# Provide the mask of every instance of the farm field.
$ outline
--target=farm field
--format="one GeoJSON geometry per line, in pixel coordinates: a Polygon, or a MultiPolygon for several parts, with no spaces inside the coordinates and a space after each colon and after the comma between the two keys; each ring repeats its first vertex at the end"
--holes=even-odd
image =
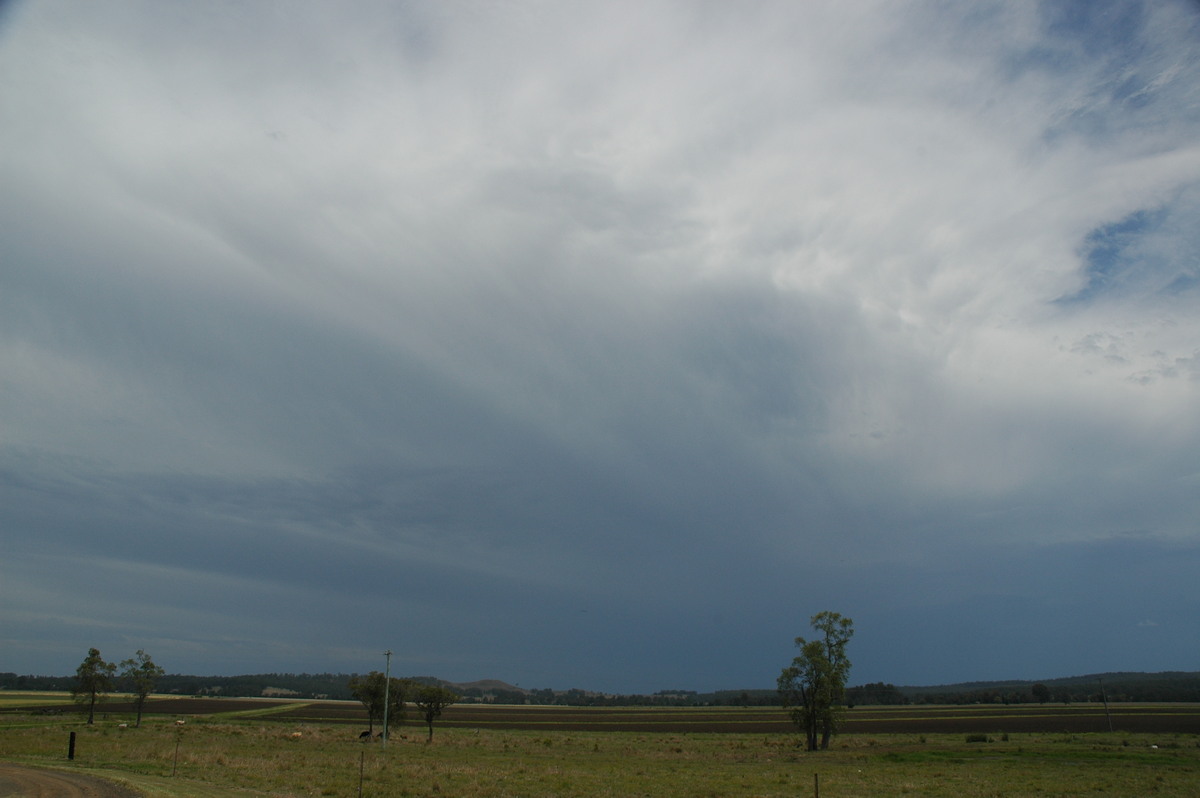
{"type": "MultiPolygon", "coordinates": [[[[437,724],[438,728],[549,731],[634,731],[664,733],[732,733],[787,734],[795,731],[786,714],[779,707],[691,707],[669,708],[458,704],[447,708],[437,724]]],[[[1108,717],[1101,704],[1028,704],[1020,705],[986,705],[859,707],[848,709],[843,730],[848,734],[1022,733],[1048,732],[1081,733],[1109,731],[1108,717]]],[[[366,713],[359,702],[282,699],[153,697],[146,702],[145,713],[178,716],[255,716],[286,723],[332,723],[366,726],[366,713]]],[[[1154,733],[1169,732],[1200,734],[1200,704],[1151,704],[1123,703],[1110,705],[1113,731],[1154,733]]],[[[66,693],[42,703],[35,694],[0,695],[0,711],[11,705],[30,710],[75,711],[66,693]]],[[[114,696],[100,711],[112,715],[134,712],[133,705],[114,696]]],[[[410,723],[415,723],[415,712],[410,709],[410,723]]]]}
{"type": "Polygon", "coordinates": [[[1194,796],[1200,793],[1200,705],[1113,705],[1114,732],[1109,734],[1102,706],[1061,706],[856,708],[830,752],[805,753],[796,746],[797,736],[775,708],[683,709],[455,706],[436,725],[432,745],[411,710],[407,724],[395,731],[385,751],[378,742],[362,743],[356,738],[366,722],[360,707],[349,702],[311,702],[259,699],[156,698],[140,729],[118,727],[131,720],[118,702],[109,702],[90,728],[74,713],[44,714],[73,707],[0,695],[0,760],[109,776],[150,796],[357,796],[361,777],[363,796],[754,796],[812,796],[816,777],[822,796],[1037,796],[1127,795],[1194,796]],[[73,730],[78,736],[76,760],[66,760],[67,736],[73,730]]]}

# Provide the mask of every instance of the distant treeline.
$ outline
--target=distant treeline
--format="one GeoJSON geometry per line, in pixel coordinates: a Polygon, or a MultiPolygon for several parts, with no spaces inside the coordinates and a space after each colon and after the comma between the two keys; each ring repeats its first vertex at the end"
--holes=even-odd
{"type": "MultiPolygon", "coordinates": [[[[315,674],[272,673],[234,676],[198,676],[175,674],[166,674],[157,680],[154,692],[161,693],[200,696],[258,697],[266,696],[342,699],[353,699],[348,684],[352,675],[327,673],[315,674]]],[[[76,676],[57,677],[18,675],[10,673],[0,673],[0,689],[69,691],[75,686],[76,676]]],[[[117,679],[118,691],[124,688],[117,679]]]]}
{"type": "MultiPolygon", "coordinates": [[[[1106,698],[1112,702],[1200,702],[1200,672],[1166,672],[1158,673],[1113,673],[1035,681],[980,682],[920,687],[875,683],[849,687],[846,696],[847,705],[961,704],[992,703],[1082,703],[1106,698]]],[[[616,695],[578,689],[560,691],[547,688],[527,690],[496,682],[457,684],[426,676],[409,678],[419,683],[447,686],[461,694],[463,703],[484,703],[587,706],[779,706],[780,698],[773,689],[729,690],[704,693],[684,690],[665,690],[652,694],[616,695]]],[[[356,674],[275,673],[233,676],[197,676],[166,674],[158,680],[155,692],[193,696],[280,697],[352,700],[348,683],[356,674]]],[[[0,673],[0,690],[69,691],[75,686],[75,676],[52,677],[0,673]]],[[[117,691],[126,689],[118,682],[117,691]]]]}
{"type": "Polygon", "coordinates": [[[1081,703],[1106,699],[1112,702],[1200,702],[1200,672],[1129,673],[1125,672],[1070,677],[1038,681],[979,682],[939,686],[897,688],[913,703],[946,704],[997,703],[1081,703]]]}

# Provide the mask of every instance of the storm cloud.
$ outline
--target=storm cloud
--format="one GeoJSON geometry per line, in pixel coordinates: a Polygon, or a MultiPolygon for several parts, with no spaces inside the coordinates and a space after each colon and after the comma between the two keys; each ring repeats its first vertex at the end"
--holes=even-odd
{"type": "Polygon", "coordinates": [[[17,2],[0,13],[0,668],[64,675],[94,646],[116,659],[143,647],[171,672],[369,671],[390,647],[400,673],[618,691],[770,687],[811,614],[829,608],[856,619],[852,682],[928,683],[1130,670],[1196,669],[1200,628],[1200,234],[1200,14],[1185,2],[924,3],[510,3],[206,4],[17,2]]]}

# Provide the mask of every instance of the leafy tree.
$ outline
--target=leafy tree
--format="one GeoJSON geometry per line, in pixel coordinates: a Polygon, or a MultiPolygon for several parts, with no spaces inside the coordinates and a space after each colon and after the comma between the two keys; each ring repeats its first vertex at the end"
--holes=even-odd
{"type": "Polygon", "coordinates": [[[412,686],[411,681],[390,677],[390,686],[387,686],[385,674],[377,671],[372,671],[365,676],[354,676],[349,681],[348,686],[353,696],[361,702],[368,712],[369,730],[373,733],[376,720],[382,723],[384,712],[385,694],[389,703],[387,715],[389,727],[401,725],[404,719],[406,697],[412,686]]]}
{"type": "Polygon", "coordinates": [[[1050,700],[1050,690],[1045,684],[1037,683],[1031,687],[1031,693],[1034,699],[1040,704],[1044,704],[1050,700]]]}
{"type": "Polygon", "coordinates": [[[851,665],[846,655],[846,647],[853,634],[853,621],[834,612],[825,611],[812,616],[810,623],[820,636],[810,642],[798,636],[795,642],[801,653],[794,658],[791,665],[783,669],[777,681],[778,692],[793,721],[804,734],[806,750],[814,751],[827,749],[831,738],[836,730],[842,714],[846,683],[851,665]]]}
{"type": "Polygon", "coordinates": [[[128,681],[134,695],[137,714],[135,726],[139,728],[144,704],[148,695],[153,692],[159,678],[163,676],[165,672],[163,668],[157,665],[144,650],[139,649],[134,657],[124,660],[120,664],[122,669],[121,676],[128,681]]]}
{"type": "Polygon", "coordinates": [[[78,667],[76,673],[76,683],[72,690],[72,696],[79,703],[87,703],[89,708],[88,725],[94,724],[94,710],[98,701],[102,701],[113,688],[113,676],[116,670],[115,664],[104,661],[99,650],[95,648],[90,648],[87,657],[78,667]]]}
{"type": "Polygon", "coordinates": [[[428,734],[427,743],[432,741],[434,720],[442,714],[443,709],[459,700],[459,696],[447,688],[440,686],[423,685],[417,689],[415,697],[416,706],[424,718],[428,728],[428,734]]]}

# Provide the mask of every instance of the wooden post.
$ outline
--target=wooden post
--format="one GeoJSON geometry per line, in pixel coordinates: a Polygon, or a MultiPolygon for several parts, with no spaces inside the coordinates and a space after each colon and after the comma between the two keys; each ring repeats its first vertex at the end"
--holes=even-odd
{"type": "Polygon", "coordinates": [[[363,782],[363,774],[365,758],[365,749],[360,752],[360,767],[358,791],[358,798],[362,798],[363,782]]]}
{"type": "Polygon", "coordinates": [[[76,732],[72,731],[69,735],[69,740],[68,759],[72,761],[75,757],[76,739],[76,732]]]}
{"type": "Polygon", "coordinates": [[[814,798],[819,798],[819,774],[814,772],[814,798]]]}

